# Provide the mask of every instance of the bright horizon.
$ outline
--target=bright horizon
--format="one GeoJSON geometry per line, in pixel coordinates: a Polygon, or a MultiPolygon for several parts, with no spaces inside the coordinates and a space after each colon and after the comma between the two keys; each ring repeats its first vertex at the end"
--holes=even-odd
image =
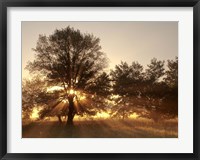
{"type": "Polygon", "coordinates": [[[159,60],[175,59],[176,56],[178,56],[178,22],[170,21],[166,22],[162,21],[152,22],[138,22],[135,21],[131,22],[22,22],[22,78],[29,77],[29,72],[24,69],[28,61],[32,61],[34,58],[34,51],[31,49],[36,47],[37,39],[38,41],[39,34],[44,34],[48,36],[53,33],[57,29],[61,29],[70,26],[81,31],[81,33],[88,33],[92,34],[100,39],[100,43],[102,50],[107,56],[109,60],[109,65],[108,70],[113,69],[115,65],[119,64],[121,61],[125,61],[130,65],[133,61],[137,61],[145,67],[148,63],[149,64],[151,59],[155,57],[159,60]]]}

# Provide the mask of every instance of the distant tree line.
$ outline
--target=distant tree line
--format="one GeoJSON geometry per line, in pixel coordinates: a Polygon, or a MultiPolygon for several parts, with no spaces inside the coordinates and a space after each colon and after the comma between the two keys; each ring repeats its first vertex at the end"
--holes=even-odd
{"type": "Polygon", "coordinates": [[[121,95],[116,98],[117,103],[112,115],[120,117],[120,116],[124,117],[128,117],[132,113],[136,113],[143,117],[150,118],[156,121],[162,118],[173,118],[178,116],[178,57],[176,57],[175,60],[167,60],[167,67],[164,66],[165,62],[153,58],[150,63],[147,67],[145,72],[142,65],[137,62],[133,62],[130,66],[125,62],[120,62],[122,64],[116,65],[115,69],[111,71],[110,75],[113,82],[113,86],[112,94],[121,95]]]}

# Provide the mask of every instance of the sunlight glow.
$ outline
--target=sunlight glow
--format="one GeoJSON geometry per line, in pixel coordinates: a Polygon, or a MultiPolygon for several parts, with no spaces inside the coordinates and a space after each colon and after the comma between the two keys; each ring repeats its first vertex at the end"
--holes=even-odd
{"type": "Polygon", "coordinates": [[[112,99],[116,99],[120,97],[120,95],[116,95],[112,94],[110,98],[112,99]]]}
{"type": "Polygon", "coordinates": [[[139,115],[136,113],[134,113],[130,115],[129,118],[134,119],[138,118],[139,115]]]}
{"type": "Polygon", "coordinates": [[[35,108],[34,108],[31,115],[30,114],[30,118],[34,120],[35,119],[39,118],[39,114],[37,113],[39,113],[39,109],[35,108]]]}
{"type": "Polygon", "coordinates": [[[52,86],[54,87],[49,87],[47,88],[47,92],[52,92],[62,90],[64,90],[64,88],[59,86],[52,86]]]}
{"type": "Polygon", "coordinates": [[[86,99],[86,96],[80,96],[79,99],[82,100],[86,99]]]}
{"type": "Polygon", "coordinates": [[[101,118],[105,119],[110,117],[110,114],[106,112],[99,112],[99,114],[98,112],[94,118],[101,118]]]}
{"type": "Polygon", "coordinates": [[[75,91],[72,89],[70,89],[69,92],[69,94],[73,95],[74,93],[75,95],[75,91]]]}
{"type": "Polygon", "coordinates": [[[67,103],[67,100],[62,100],[63,103],[67,103]]]}
{"type": "Polygon", "coordinates": [[[110,105],[113,105],[111,106],[118,104],[113,100],[108,100],[108,99],[104,101],[110,105]]]}

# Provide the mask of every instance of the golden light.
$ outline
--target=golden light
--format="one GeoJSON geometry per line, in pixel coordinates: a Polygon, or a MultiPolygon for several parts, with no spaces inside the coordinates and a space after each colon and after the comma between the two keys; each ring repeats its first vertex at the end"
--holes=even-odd
{"type": "Polygon", "coordinates": [[[97,115],[93,117],[95,118],[100,118],[101,120],[101,118],[105,119],[110,117],[110,114],[106,112],[99,112],[96,114],[97,115]]]}
{"type": "Polygon", "coordinates": [[[68,93],[72,95],[76,93],[73,89],[71,89],[68,91],[70,92],[68,93]]]}
{"type": "Polygon", "coordinates": [[[67,100],[62,100],[63,103],[67,103],[67,100]]]}
{"type": "Polygon", "coordinates": [[[116,105],[117,103],[113,100],[107,100],[109,99],[105,100],[105,102],[111,105],[116,105]]]}
{"type": "Polygon", "coordinates": [[[121,96],[117,95],[112,94],[110,98],[112,99],[116,99],[120,97],[121,96]]]}
{"type": "Polygon", "coordinates": [[[136,113],[134,113],[130,115],[129,118],[134,119],[138,118],[139,115],[136,113]]]}
{"type": "Polygon", "coordinates": [[[39,109],[35,108],[34,108],[31,115],[30,116],[31,119],[35,119],[39,118],[39,114],[37,113],[39,113],[39,109]]]}
{"type": "Polygon", "coordinates": [[[80,98],[78,99],[82,100],[86,99],[86,96],[80,96],[80,98]]]}
{"type": "Polygon", "coordinates": [[[52,92],[62,90],[64,90],[64,88],[59,86],[51,86],[53,87],[48,87],[47,90],[47,92],[52,92]]]}

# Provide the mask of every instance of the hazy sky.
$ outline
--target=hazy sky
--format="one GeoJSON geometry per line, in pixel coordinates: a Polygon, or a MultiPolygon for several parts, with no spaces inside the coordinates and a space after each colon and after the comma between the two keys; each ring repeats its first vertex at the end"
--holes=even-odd
{"type": "Polygon", "coordinates": [[[31,48],[35,48],[36,44],[39,34],[44,34],[48,36],[53,33],[55,29],[59,29],[64,28],[70,25],[70,26],[80,30],[83,33],[93,33],[93,35],[100,38],[100,43],[102,47],[102,51],[106,53],[110,61],[109,66],[110,69],[114,68],[115,65],[120,63],[120,61],[127,61],[130,65],[133,61],[137,61],[145,66],[150,63],[150,60],[154,57],[160,60],[174,59],[178,54],[178,22],[164,22],[158,21],[160,22],[22,22],[22,76],[23,78],[27,77],[29,72],[24,69],[28,61],[32,61],[34,57],[34,53],[31,48]]]}

